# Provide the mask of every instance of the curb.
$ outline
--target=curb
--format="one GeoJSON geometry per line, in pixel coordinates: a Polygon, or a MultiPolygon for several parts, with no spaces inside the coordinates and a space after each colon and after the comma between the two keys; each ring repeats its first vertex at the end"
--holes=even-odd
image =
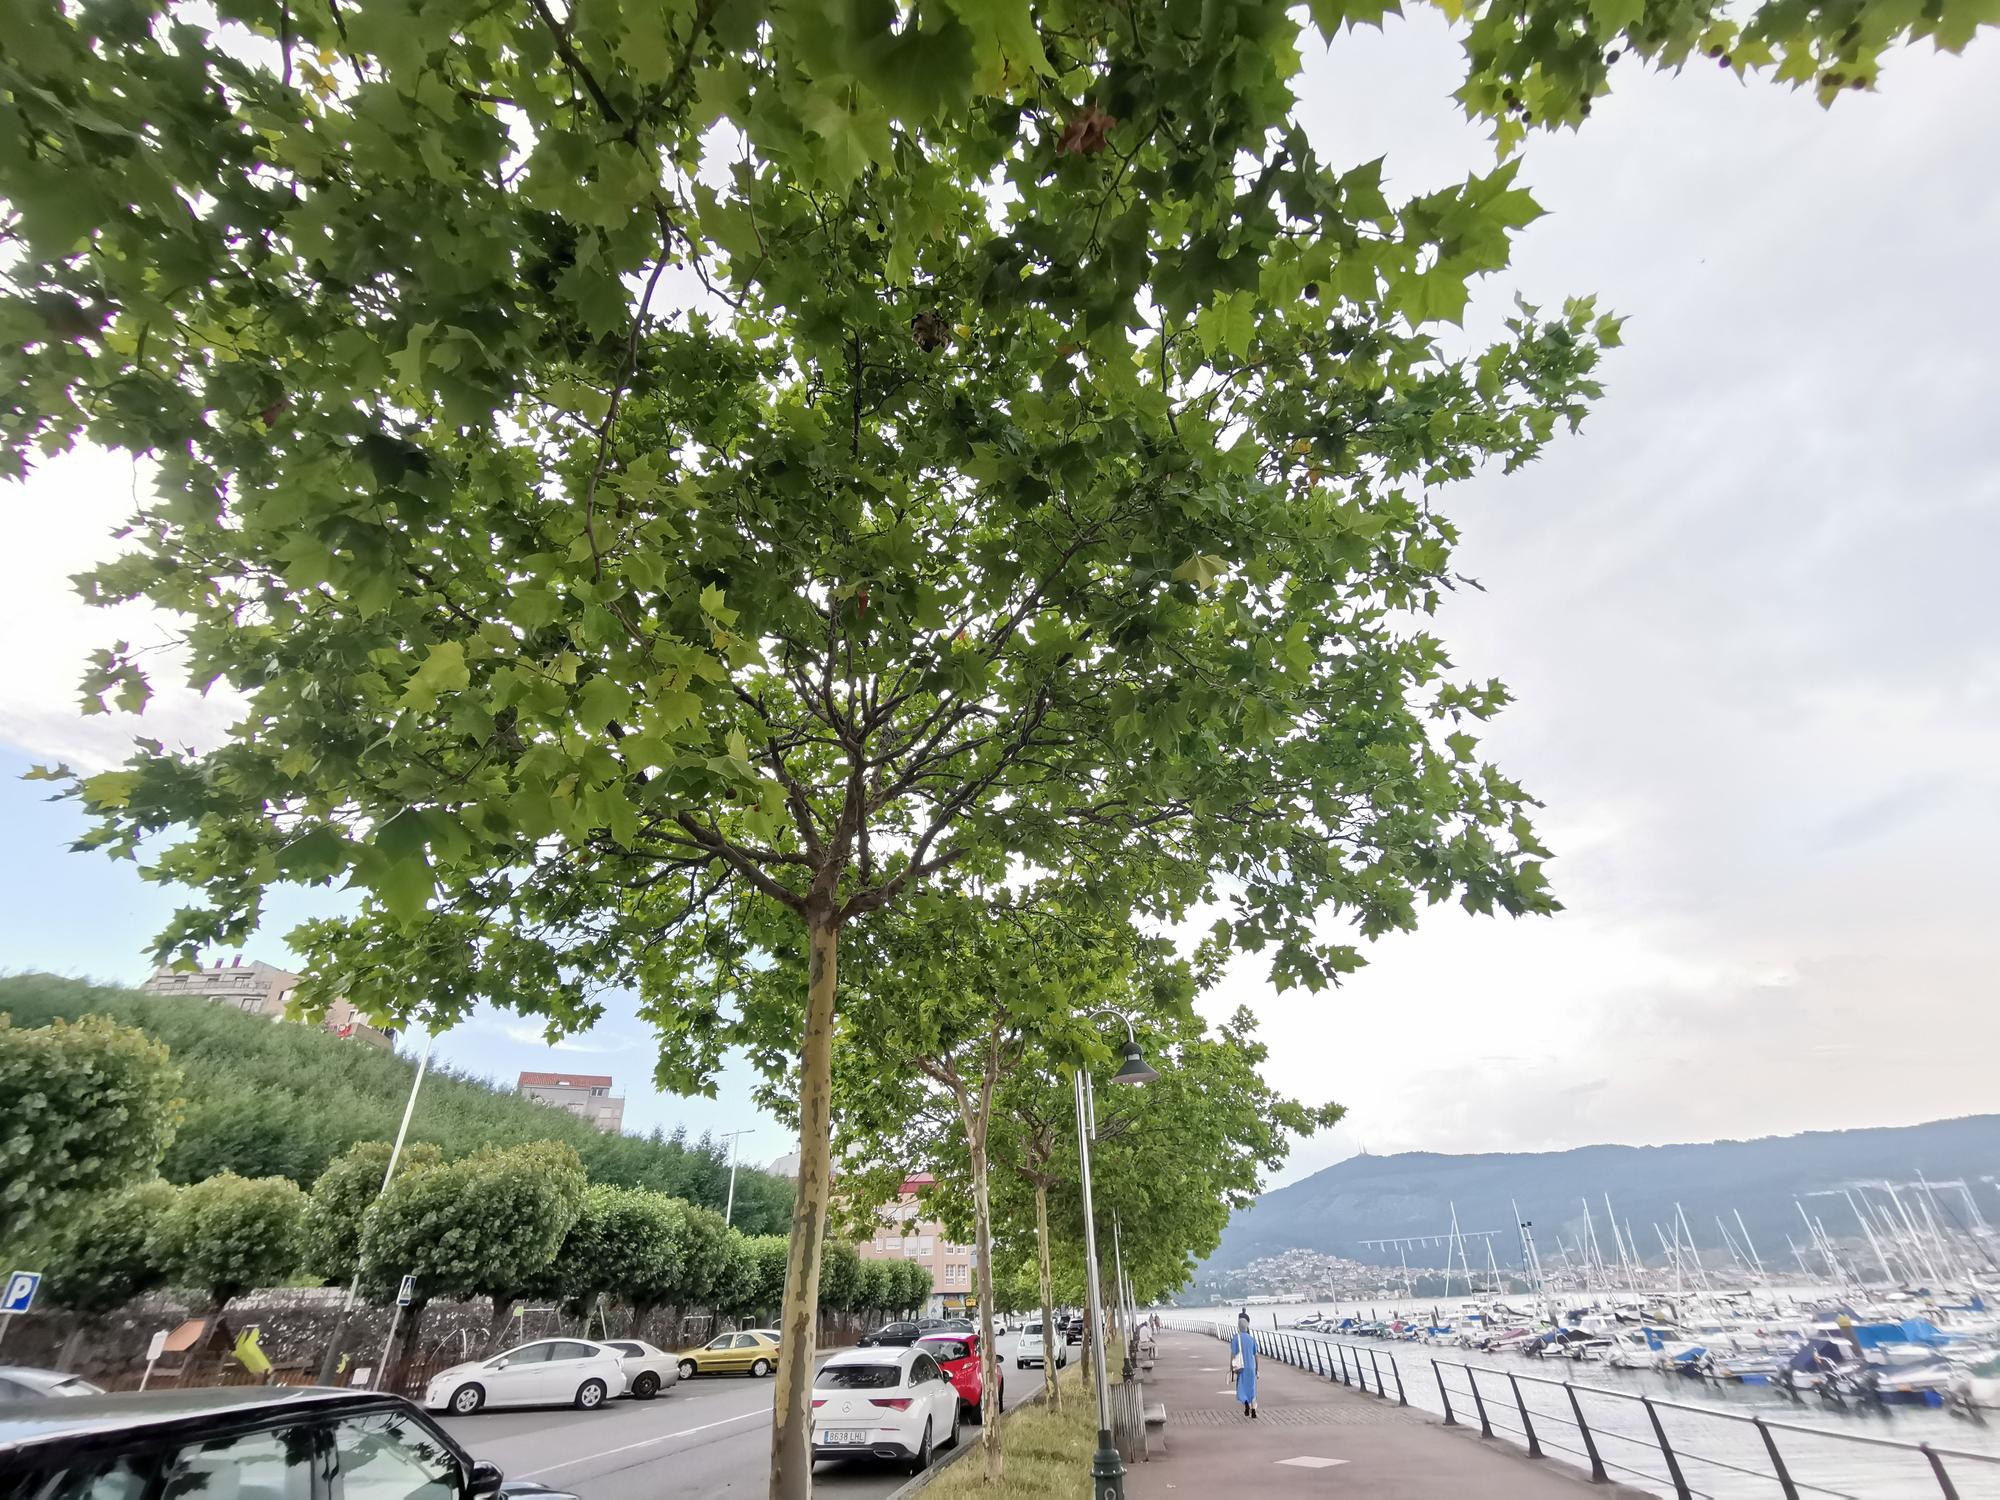
{"type": "MultiPolygon", "coordinates": [[[[950,1455],[941,1462],[934,1461],[930,1469],[911,1478],[888,1495],[885,1500],[906,1500],[917,1495],[935,1479],[970,1455],[980,1450],[984,1440],[967,1441],[965,1434],[967,1430],[962,1423],[960,1441],[950,1455]]],[[[1045,1383],[1031,1396],[1003,1414],[1003,1420],[1044,1401],[1049,1387],[1045,1383]]]]}

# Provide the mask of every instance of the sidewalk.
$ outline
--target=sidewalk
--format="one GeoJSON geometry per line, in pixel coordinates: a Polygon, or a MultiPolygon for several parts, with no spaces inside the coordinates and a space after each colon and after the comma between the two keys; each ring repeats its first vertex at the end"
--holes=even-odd
{"type": "Polygon", "coordinates": [[[1129,1499],[1228,1494],[1392,1497],[1396,1500],[1648,1500],[1644,1493],[1621,1485],[1592,1485],[1584,1471],[1548,1460],[1534,1460],[1508,1445],[1484,1441],[1462,1429],[1448,1429],[1430,1415],[1334,1384],[1266,1357],[1259,1365],[1259,1418],[1249,1419],[1234,1399],[1226,1346],[1204,1335],[1168,1329],[1161,1333],[1154,1373],[1144,1381],[1145,1403],[1164,1402],[1167,1412],[1163,1455],[1156,1441],[1152,1462],[1134,1465],[1125,1483],[1129,1499]]]}

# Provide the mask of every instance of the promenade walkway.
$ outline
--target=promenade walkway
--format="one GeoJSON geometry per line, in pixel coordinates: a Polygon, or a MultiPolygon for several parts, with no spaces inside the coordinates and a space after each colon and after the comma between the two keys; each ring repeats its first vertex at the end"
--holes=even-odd
{"type": "Polygon", "coordinates": [[[1386,1500],[1650,1500],[1643,1492],[1620,1485],[1592,1485],[1585,1473],[1452,1428],[1424,1413],[1326,1381],[1267,1358],[1260,1363],[1259,1419],[1246,1418],[1233,1396],[1226,1346],[1205,1335],[1167,1328],[1160,1337],[1155,1368],[1145,1382],[1145,1401],[1166,1404],[1165,1453],[1132,1467],[1125,1489],[1130,1500],[1238,1495],[1368,1496],[1386,1500]]]}

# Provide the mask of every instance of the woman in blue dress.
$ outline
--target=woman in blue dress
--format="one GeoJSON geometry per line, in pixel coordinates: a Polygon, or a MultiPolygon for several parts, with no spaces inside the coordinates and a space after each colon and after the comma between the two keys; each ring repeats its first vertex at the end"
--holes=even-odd
{"type": "Polygon", "coordinates": [[[1237,1331],[1230,1341],[1231,1361],[1236,1370],[1236,1397],[1243,1403],[1246,1416],[1256,1419],[1257,1347],[1254,1336],[1251,1332],[1249,1315],[1246,1310],[1239,1312],[1237,1331]]]}

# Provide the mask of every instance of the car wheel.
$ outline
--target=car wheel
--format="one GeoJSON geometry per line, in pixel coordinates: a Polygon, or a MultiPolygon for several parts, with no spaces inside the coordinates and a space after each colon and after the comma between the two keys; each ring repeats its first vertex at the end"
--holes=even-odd
{"type": "Polygon", "coordinates": [[[484,1406],[486,1397],[483,1389],[479,1384],[468,1383],[454,1391],[448,1404],[452,1413],[458,1415],[470,1415],[478,1412],[484,1406]]]}
{"type": "Polygon", "coordinates": [[[927,1420],[922,1436],[920,1447],[917,1454],[911,1462],[909,1468],[912,1474],[922,1473],[930,1467],[933,1455],[931,1423],[927,1420]]]}
{"type": "Polygon", "coordinates": [[[983,1411],[980,1405],[961,1402],[960,1407],[960,1420],[979,1425],[983,1420],[983,1411]]]}
{"type": "Polygon", "coordinates": [[[605,1383],[597,1378],[585,1381],[578,1389],[575,1398],[575,1405],[578,1409],[591,1410],[601,1405],[606,1398],[607,1390],[605,1383]]]}
{"type": "Polygon", "coordinates": [[[768,1360],[759,1359],[752,1363],[749,1373],[754,1378],[763,1378],[771,1373],[772,1367],[768,1360]]]}
{"type": "Polygon", "coordinates": [[[697,1373],[697,1365],[692,1359],[683,1359],[678,1366],[679,1375],[682,1380],[691,1380],[697,1373]]]}
{"type": "Polygon", "coordinates": [[[960,1413],[958,1405],[954,1402],[952,1423],[945,1446],[956,1450],[959,1441],[960,1431],[960,1413]]]}
{"type": "Polygon", "coordinates": [[[651,1371],[645,1371],[636,1376],[631,1384],[631,1393],[636,1399],[649,1400],[657,1395],[661,1384],[660,1375],[651,1371]]]}

